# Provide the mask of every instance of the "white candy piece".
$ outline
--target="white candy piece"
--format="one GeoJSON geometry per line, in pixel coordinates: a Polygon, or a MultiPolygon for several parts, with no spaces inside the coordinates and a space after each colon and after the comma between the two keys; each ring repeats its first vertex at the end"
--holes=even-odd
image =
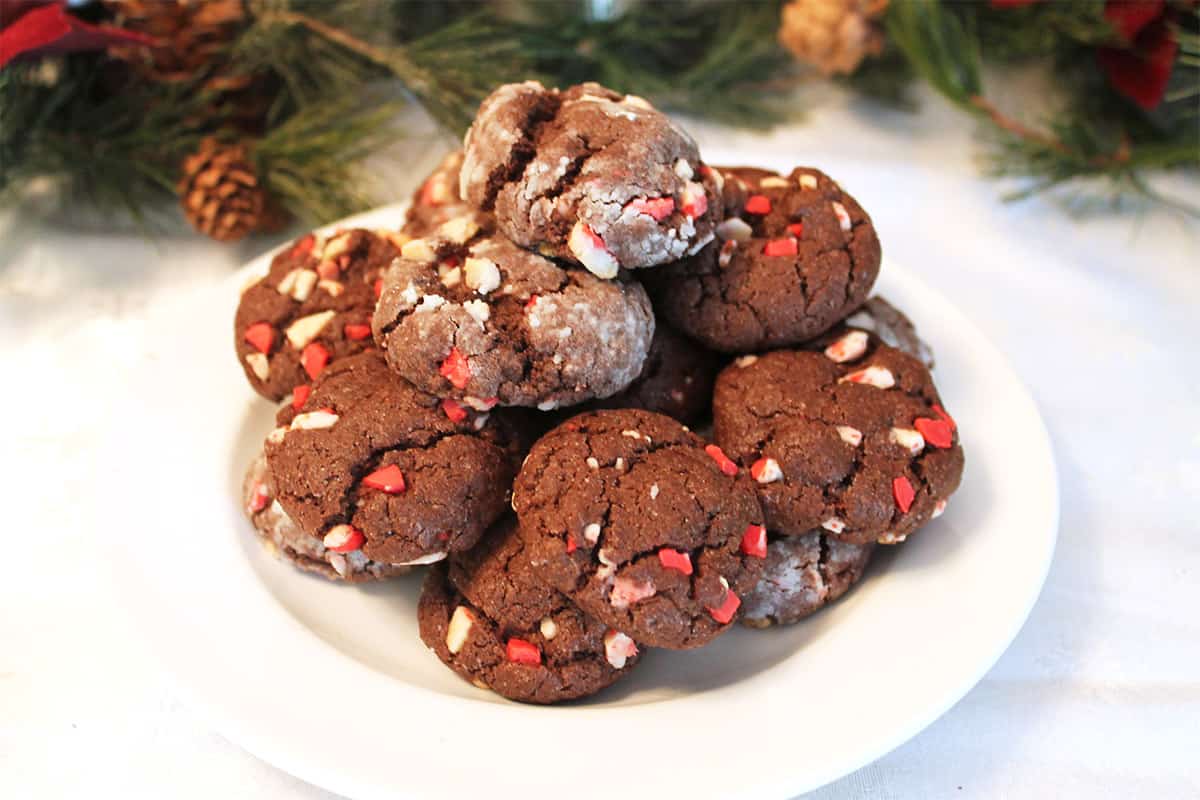
{"type": "Polygon", "coordinates": [[[760,187],[765,188],[785,188],[789,186],[789,182],[784,178],[777,176],[770,176],[760,180],[760,187]]]}
{"type": "Polygon", "coordinates": [[[918,455],[925,447],[925,441],[922,435],[919,431],[911,429],[897,428],[893,427],[890,431],[889,436],[889,440],[908,450],[911,455],[918,455]]]}
{"type": "Polygon", "coordinates": [[[330,279],[321,279],[318,283],[318,287],[333,297],[338,297],[344,292],[344,285],[338,281],[330,279]]]}
{"type": "Polygon", "coordinates": [[[266,441],[273,444],[278,444],[282,442],[289,429],[285,427],[277,427],[270,432],[266,437],[266,441]]]}
{"type": "Polygon", "coordinates": [[[610,594],[610,603],[614,608],[622,609],[655,595],[657,590],[652,583],[639,581],[625,577],[619,577],[615,581],[610,594]]]}
{"type": "Polygon", "coordinates": [[[290,296],[294,288],[297,276],[301,269],[293,269],[287,273],[279,283],[276,288],[279,293],[286,296],[290,296]]]}
{"type": "Polygon", "coordinates": [[[439,226],[436,233],[439,237],[457,244],[464,244],[479,230],[479,226],[471,215],[465,215],[448,220],[439,226]]]}
{"type": "Polygon", "coordinates": [[[834,534],[839,534],[845,530],[845,523],[840,518],[832,517],[821,523],[822,528],[834,534]]]}
{"type": "Polygon", "coordinates": [[[645,99],[639,96],[627,93],[621,102],[646,110],[653,110],[652,105],[645,99]]]}
{"type": "Polygon", "coordinates": [[[434,261],[436,257],[434,250],[427,240],[423,239],[414,239],[404,244],[400,251],[403,258],[426,263],[434,261]]]}
{"type": "Polygon", "coordinates": [[[899,536],[892,532],[887,532],[877,538],[877,543],[887,545],[897,544],[905,541],[907,537],[907,534],[899,536]]]}
{"type": "Polygon", "coordinates": [[[627,429],[622,431],[621,435],[628,438],[637,439],[642,439],[642,434],[635,430],[627,429]]]}
{"type": "Polygon", "coordinates": [[[321,252],[320,256],[321,260],[326,261],[334,259],[349,249],[350,243],[350,236],[349,232],[344,232],[329,240],[321,252]]]}
{"type": "Polygon", "coordinates": [[[831,206],[838,220],[840,226],[843,231],[849,231],[851,228],[851,222],[849,214],[843,205],[836,201],[832,201],[831,206]]]}
{"type": "Polygon", "coordinates": [[[818,185],[816,177],[810,174],[803,174],[798,179],[799,187],[806,189],[816,189],[818,185]]]}
{"type": "Polygon", "coordinates": [[[764,459],[755,480],[761,484],[767,484],[781,480],[783,476],[782,470],[776,460],[768,457],[764,459]]]}
{"type": "Polygon", "coordinates": [[[676,161],[673,167],[675,174],[685,181],[690,181],[694,177],[694,173],[692,167],[686,160],[681,158],[676,161]]]}
{"type": "Polygon", "coordinates": [[[548,411],[555,410],[558,406],[558,401],[554,400],[546,400],[538,403],[537,406],[538,410],[543,411],[548,411]]]}
{"type": "Polygon", "coordinates": [[[865,354],[869,338],[867,332],[855,330],[849,332],[825,348],[824,355],[836,363],[843,363],[856,360],[865,354]]]}
{"type": "Polygon", "coordinates": [[[483,300],[471,300],[463,303],[464,308],[481,326],[489,320],[490,316],[490,307],[483,300]]]}
{"type": "Polygon", "coordinates": [[[857,429],[850,426],[841,425],[836,427],[839,437],[846,443],[854,447],[856,447],[861,444],[863,437],[862,432],[857,429]]]}
{"type": "Polygon", "coordinates": [[[269,378],[270,369],[268,357],[264,354],[259,352],[254,352],[246,355],[245,360],[253,373],[261,381],[265,381],[269,378]]]}
{"type": "Polygon", "coordinates": [[[294,321],[286,330],[285,334],[292,346],[297,349],[301,349],[316,337],[335,315],[334,310],[327,310],[303,317],[294,321]]]}
{"type": "Polygon", "coordinates": [[[354,536],[355,532],[351,526],[346,524],[340,524],[332,527],[324,536],[322,542],[325,548],[330,549],[336,549],[346,546],[354,536]]]}
{"type": "Polygon", "coordinates": [[[435,310],[445,304],[445,298],[436,294],[429,294],[421,297],[419,302],[414,310],[415,313],[428,312],[435,310]]]}
{"type": "Polygon", "coordinates": [[[894,375],[886,368],[873,365],[849,374],[839,379],[838,383],[855,383],[868,385],[881,389],[891,389],[895,384],[894,375]]]}
{"type": "Polygon", "coordinates": [[[736,358],[734,362],[737,367],[744,368],[749,366],[757,362],[758,358],[756,355],[747,355],[736,358]]]}
{"type": "Polygon", "coordinates": [[[605,248],[602,240],[582,221],[577,221],[568,238],[568,249],[583,266],[598,277],[605,279],[615,278],[619,270],[619,263],[613,254],[605,248]]]}
{"type": "Polygon", "coordinates": [[[439,265],[438,269],[440,282],[448,288],[452,288],[460,283],[462,279],[462,272],[461,268],[457,266],[451,267],[444,265],[439,265]]]}
{"type": "Polygon", "coordinates": [[[541,620],[539,626],[539,630],[544,638],[548,640],[554,639],[558,632],[558,626],[551,618],[547,617],[541,620]]]}
{"type": "Polygon", "coordinates": [[[338,422],[339,416],[332,412],[325,410],[317,410],[296,415],[292,420],[290,428],[294,430],[314,430],[330,428],[338,422]]]}
{"type": "Polygon", "coordinates": [[[463,266],[464,278],[467,286],[482,295],[486,295],[498,288],[501,282],[501,275],[496,263],[487,258],[467,257],[463,266]]]}
{"type": "Polygon", "coordinates": [[[717,225],[715,229],[716,235],[720,238],[727,241],[744,241],[752,238],[752,229],[750,225],[739,217],[728,217],[717,225]]]}
{"type": "Polygon", "coordinates": [[[291,294],[294,299],[299,302],[305,302],[311,295],[313,288],[317,284],[319,277],[315,271],[306,269],[304,270],[299,270],[291,294]]]}
{"type": "Polygon", "coordinates": [[[931,519],[935,519],[941,516],[945,512],[947,505],[947,500],[941,498],[935,505],[931,513],[931,519]]]}
{"type": "Polygon", "coordinates": [[[473,615],[463,606],[457,606],[454,611],[448,625],[446,637],[446,646],[451,654],[456,654],[461,651],[466,642],[474,622],[473,615]]]}
{"type": "Polygon", "coordinates": [[[583,535],[585,540],[593,545],[597,542],[601,532],[601,526],[597,523],[592,522],[588,524],[584,529],[583,535]]]}
{"type": "Polygon", "coordinates": [[[402,562],[398,564],[402,566],[415,566],[433,564],[443,560],[448,557],[448,552],[435,552],[410,561],[402,562]]]}
{"type": "Polygon", "coordinates": [[[649,492],[650,499],[652,500],[656,499],[660,492],[658,485],[655,483],[650,487],[649,492]]]}
{"type": "Polygon", "coordinates": [[[727,267],[731,262],[734,254],[738,246],[738,242],[734,240],[725,241],[720,249],[718,255],[718,265],[721,269],[727,267]]]}
{"type": "Polygon", "coordinates": [[[606,659],[614,669],[623,669],[628,659],[634,657],[638,652],[636,644],[630,637],[615,630],[609,630],[605,635],[604,640],[606,659]]]}
{"type": "Polygon", "coordinates": [[[599,464],[598,460],[594,457],[590,456],[586,458],[586,463],[589,468],[594,469],[599,469],[599,464]]]}

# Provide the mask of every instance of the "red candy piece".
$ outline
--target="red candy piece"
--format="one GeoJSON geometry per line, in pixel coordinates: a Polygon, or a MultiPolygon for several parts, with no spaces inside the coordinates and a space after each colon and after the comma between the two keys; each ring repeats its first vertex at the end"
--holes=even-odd
{"type": "Polygon", "coordinates": [[[714,444],[710,444],[705,447],[705,451],[718,465],[722,473],[729,476],[737,475],[738,469],[737,465],[724,454],[720,447],[714,444]]]}
{"type": "Polygon", "coordinates": [[[264,354],[269,354],[273,343],[275,334],[273,329],[267,322],[259,322],[248,326],[244,334],[244,338],[246,342],[252,345],[255,349],[264,354]]]}
{"type": "Polygon", "coordinates": [[[312,252],[315,242],[315,238],[312,234],[308,234],[295,242],[291,250],[290,255],[295,258],[305,258],[312,252]]]}
{"type": "Polygon", "coordinates": [[[371,327],[366,324],[357,324],[351,323],[344,326],[343,331],[346,338],[355,341],[360,341],[368,338],[371,334],[371,327]]]}
{"type": "MultiPolygon", "coordinates": [[[[694,218],[702,216],[707,210],[707,195],[701,191],[692,196],[692,198],[682,206],[681,211],[686,215],[694,218]]],[[[685,194],[685,199],[689,196],[685,194]]]]}
{"type": "Polygon", "coordinates": [[[693,569],[690,554],[672,549],[668,548],[663,548],[658,551],[658,557],[661,563],[664,568],[677,570],[685,575],[692,575],[693,569]]]}
{"type": "Polygon", "coordinates": [[[932,408],[939,418],[950,424],[951,430],[957,430],[956,422],[953,419],[940,405],[934,404],[932,408]]]}
{"type": "Polygon", "coordinates": [[[512,637],[506,644],[506,654],[509,661],[532,666],[537,666],[541,664],[541,653],[535,645],[527,641],[512,637]]]}
{"type": "Polygon", "coordinates": [[[746,212],[759,215],[766,215],[771,211],[772,207],[771,201],[767,196],[759,194],[750,196],[747,200],[744,207],[746,212]]]}
{"type": "Polygon", "coordinates": [[[660,197],[656,198],[638,198],[629,202],[626,207],[636,212],[649,215],[657,221],[660,221],[671,215],[675,207],[675,200],[670,197],[660,197]]]}
{"type": "Polygon", "coordinates": [[[764,526],[751,524],[745,530],[740,546],[741,552],[749,556],[760,558],[766,558],[767,548],[767,533],[764,526]]]}
{"type": "Polygon", "coordinates": [[[301,384],[293,387],[292,407],[294,410],[299,411],[311,393],[311,386],[305,384],[301,384]]]}
{"type": "Polygon", "coordinates": [[[566,553],[573,553],[577,548],[577,543],[573,533],[568,533],[566,537],[566,553]]]}
{"type": "Polygon", "coordinates": [[[420,194],[420,200],[421,204],[435,206],[441,205],[438,178],[431,178],[423,184],[420,194]]]}
{"type": "Polygon", "coordinates": [[[383,282],[382,278],[378,278],[374,281],[373,288],[374,295],[376,299],[380,298],[383,290],[383,282]]]}
{"type": "Polygon", "coordinates": [[[740,598],[731,590],[727,590],[726,595],[721,605],[715,608],[711,607],[707,609],[712,617],[720,624],[728,624],[733,618],[741,604],[740,598]]]}
{"type": "Polygon", "coordinates": [[[804,229],[803,222],[796,222],[788,225],[786,229],[791,235],[797,238],[802,238],[804,229]]]}
{"type": "Polygon", "coordinates": [[[270,496],[265,485],[261,483],[256,483],[253,488],[248,508],[253,513],[257,513],[263,510],[269,504],[270,496]]]}
{"type": "Polygon", "coordinates": [[[339,276],[340,272],[336,261],[323,261],[316,266],[317,273],[320,278],[330,280],[336,280],[339,276]]]}
{"type": "Polygon", "coordinates": [[[457,423],[462,422],[467,416],[466,410],[456,401],[449,398],[441,400],[441,406],[444,413],[452,422],[457,423]]]}
{"type": "Polygon", "coordinates": [[[317,342],[312,342],[304,347],[302,351],[300,361],[303,368],[310,378],[315,381],[327,365],[330,359],[330,354],[324,346],[317,342]]]}
{"type": "Polygon", "coordinates": [[[330,530],[323,539],[323,543],[327,550],[339,553],[352,552],[361,548],[365,541],[365,536],[361,531],[349,525],[338,525],[330,530]]]}
{"type": "Polygon", "coordinates": [[[907,513],[910,509],[915,498],[915,491],[907,477],[901,476],[894,479],[892,483],[892,490],[895,503],[902,513],[907,513]]]}
{"type": "Polygon", "coordinates": [[[534,308],[539,298],[539,296],[535,294],[530,296],[530,297],[524,306],[524,311],[527,313],[531,312],[534,308]]]}
{"type": "Polygon", "coordinates": [[[405,492],[406,486],[403,474],[399,467],[393,464],[378,469],[364,477],[362,482],[366,486],[390,494],[397,494],[405,492]]]}
{"type": "Polygon", "coordinates": [[[790,237],[783,239],[779,239],[768,241],[765,245],[763,251],[766,256],[794,256],[798,253],[797,239],[790,237]]]}
{"type": "Polygon", "coordinates": [[[455,388],[462,389],[468,384],[471,374],[467,359],[456,347],[452,347],[450,352],[439,368],[439,374],[446,378],[455,388]]]}
{"type": "Polygon", "coordinates": [[[926,442],[936,447],[945,449],[951,447],[953,438],[953,427],[944,419],[916,418],[914,425],[926,442]]]}

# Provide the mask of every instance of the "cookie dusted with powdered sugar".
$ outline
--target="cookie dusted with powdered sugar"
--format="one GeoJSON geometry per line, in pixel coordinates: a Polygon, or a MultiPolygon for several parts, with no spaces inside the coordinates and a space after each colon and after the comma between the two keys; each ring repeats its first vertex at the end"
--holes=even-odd
{"type": "Polygon", "coordinates": [[[559,91],[532,81],[502,86],[485,99],[465,140],[460,184],[461,196],[476,208],[494,212],[501,232],[521,246],[577,263],[604,279],[615,277],[620,270],[657,266],[692,254],[711,240],[719,192],[711,171],[701,163],[696,145],[689,135],[639,97],[617,93],[590,82],[559,91]]]}
{"type": "Polygon", "coordinates": [[[767,547],[763,576],[753,590],[744,598],[742,620],[746,626],[759,628],[790,624],[807,617],[841,597],[861,579],[874,549],[874,544],[852,544],[839,541],[820,532],[798,536],[774,537],[767,547]]]}

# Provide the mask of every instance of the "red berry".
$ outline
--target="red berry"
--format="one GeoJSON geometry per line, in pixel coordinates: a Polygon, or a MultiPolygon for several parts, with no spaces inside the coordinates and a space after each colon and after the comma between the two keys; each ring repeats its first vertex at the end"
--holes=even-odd
{"type": "Polygon", "coordinates": [[[953,429],[950,423],[943,419],[917,418],[914,423],[915,427],[927,443],[939,448],[950,448],[953,440],[953,429]]]}
{"type": "Polygon", "coordinates": [[[663,567],[667,569],[673,569],[678,571],[685,575],[692,575],[693,569],[690,554],[672,549],[668,548],[663,548],[658,551],[658,557],[663,567]]]}
{"type": "Polygon", "coordinates": [[[295,258],[306,258],[312,251],[315,243],[315,239],[314,235],[310,233],[296,241],[291,248],[290,255],[295,258]]]}
{"type": "Polygon", "coordinates": [[[766,558],[767,548],[767,536],[765,527],[761,525],[751,524],[745,530],[740,546],[741,552],[749,556],[760,558],[766,558]]]}
{"type": "Polygon", "coordinates": [[[330,354],[324,346],[317,342],[312,342],[305,346],[301,354],[300,363],[310,379],[315,381],[327,365],[330,359],[330,354]]]}
{"type": "Polygon", "coordinates": [[[452,347],[450,352],[439,368],[439,373],[444,377],[455,387],[459,389],[464,389],[470,379],[471,375],[469,364],[465,356],[456,347],[452,347]]]}
{"type": "Polygon", "coordinates": [[[932,408],[939,418],[943,420],[949,424],[952,431],[957,429],[956,423],[953,419],[940,405],[934,404],[932,408]]]}
{"type": "Polygon", "coordinates": [[[794,256],[798,253],[797,239],[790,237],[783,239],[778,239],[769,241],[764,245],[763,253],[768,256],[794,256]]]}
{"type": "Polygon", "coordinates": [[[373,288],[374,295],[376,299],[380,298],[383,290],[383,282],[382,278],[378,278],[374,281],[373,288]]]}
{"type": "Polygon", "coordinates": [[[907,477],[901,476],[894,479],[892,483],[892,489],[895,502],[901,513],[907,513],[910,509],[915,498],[915,491],[907,477]]]}
{"type": "Polygon", "coordinates": [[[506,654],[509,661],[532,666],[537,666],[541,664],[541,654],[536,645],[524,640],[516,638],[512,638],[507,641],[506,648],[506,654]]]}
{"type": "Polygon", "coordinates": [[[772,206],[770,199],[767,196],[759,194],[750,196],[747,200],[744,207],[746,212],[751,214],[764,215],[770,213],[772,206]]]}
{"type": "Polygon", "coordinates": [[[733,618],[741,604],[740,598],[731,590],[727,590],[725,597],[720,606],[715,608],[711,607],[707,609],[712,617],[720,624],[728,624],[733,618]]]}
{"type": "Polygon", "coordinates": [[[371,326],[361,323],[351,323],[344,326],[343,331],[346,338],[355,341],[360,341],[368,338],[371,334],[371,326]]]}
{"type": "Polygon", "coordinates": [[[626,205],[626,209],[631,209],[636,212],[649,215],[657,221],[660,221],[671,215],[675,207],[675,200],[670,197],[659,197],[655,198],[638,198],[631,201],[626,205]]]}
{"type": "Polygon", "coordinates": [[[452,422],[457,423],[462,422],[467,416],[466,410],[456,401],[449,398],[441,400],[441,406],[444,413],[452,422]]]}
{"type": "Polygon", "coordinates": [[[738,468],[736,464],[726,456],[719,446],[714,444],[710,444],[705,447],[705,451],[718,465],[722,473],[729,476],[733,476],[737,474],[738,468]]]}
{"type": "Polygon", "coordinates": [[[273,343],[275,334],[273,329],[267,322],[259,322],[248,326],[244,334],[244,338],[246,342],[252,345],[255,349],[264,354],[269,354],[273,343]]]}
{"type": "Polygon", "coordinates": [[[406,486],[403,474],[397,465],[391,464],[378,469],[364,477],[362,481],[364,486],[391,494],[399,494],[405,491],[406,486]]]}
{"type": "Polygon", "coordinates": [[[788,225],[786,229],[793,236],[797,238],[802,238],[804,227],[802,222],[796,222],[788,225]]]}
{"type": "Polygon", "coordinates": [[[311,393],[311,386],[305,384],[301,384],[293,387],[292,407],[294,410],[299,411],[311,393]]]}
{"type": "Polygon", "coordinates": [[[573,533],[567,533],[566,538],[566,553],[573,553],[577,548],[577,543],[573,533]]]}

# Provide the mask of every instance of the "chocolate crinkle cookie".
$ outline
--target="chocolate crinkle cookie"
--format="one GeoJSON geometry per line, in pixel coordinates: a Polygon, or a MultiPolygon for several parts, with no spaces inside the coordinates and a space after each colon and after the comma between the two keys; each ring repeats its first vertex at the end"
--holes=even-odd
{"type": "Polygon", "coordinates": [[[259,454],[250,465],[243,483],[243,507],[266,548],[274,555],[288,561],[301,570],[317,574],[329,579],[351,582],[364,582],[384,579],[409,572],[411,567],[372,561],[360,550],[340,552],[327,548],[322,539],[302,531],[275,499],[265,455],[259,454]]]}
{"type": "Polygon", "coordinates": [[[694,252],[712,239],[715,207],[720,205],[712,172],[702,164],[694,140],[640,97],[617,93],[591,82],[558,91],[532,81],[502,86],[485,99],[465,140],[459,188],[464,199],[478,209],[495,212],[500,231],[519,245],[580,264],[602,278],[615,278],[620,268],[656,267],[694,252]]]}
{"type": "Polygon", "coordinates": [[[822,349],[852,329],[862,330],[873,334],[884,343],[915,357],[932,370],[936,364],[931,347],[918,334],[914,323],[901,311],[881,296],[875,296],[870,298],[839,325],[819,339],[809,343],[805,347],[822,349]]]}
{"type": "Polygon", "coordinates": [[[638,660],[638,649],[633,640],[586,615],[566,597],[538,581],[518,532],[515,519],[509,516],[497,523],[478,546],[437,566],[427,577],[417,611],[422,639],[446,665],[472,683],[513,700],[545,704],[580,698],[601,690],[629,672],[638,660]]]}
{"type": "Polygon", "coordinates": [[[681,331],[713,349],[729,353],[746,353],[799,344],[830,329],[865,300],[880,269],[881,247],[870,219],[857,202],[823,172],[799,166],[787,176],[752,168],[713,168],[723,174],[723,197],[727,216],[716,226],[716,239],[696,254],[647,274],[647,281],[659,312],[681,331]]]}
{"type": "Polygon", "coordinates": [[[917,359],[885,344],[863,331],[851,331],[819,351],[780,351],[738,359],[719,374],[714,392],[714,439],[732,459],[748,468],[758,488],[768,528],[779,535],[801,535],[818,529],[843,542],[896,544],[943,511],[948,498],[959,485],[964,462],[955,422],[943,408],[927,368],[917,359]]]}
{"type": "Polygon", "coordinates": [[[467,411],[419,391],[390,370],[379,352],[372,350],[334,363],[326,370],[297,414],[267,437],[266,452],[276,498],[302,531],[321,539],[326,549],[343,554],[360,551],[368,560],[389,564],[431,563],[475,544],[487,527],[506,510],[512,478],[523,449],[523,432],[501,409],[490,414],[467,411]]]}
{"type": "Polygon", "coordinates": [[[329,363],[373,347],[370,323],[377,296],[377,282],[384,268],[399,256],[401,240],[392,232],[349,229],[326,236],[311,232],[274,256],[267,276],[249,286],[242,294],[235,316],[234,333],[238,358],[252,387],[261,395],[276,402],[297,391],[300,399],[329,363]]]}
{"type": "Polygon", "coordinates": [[[824,606],[838,599],[860,580],[873,553],[874,544],[853,544],[839,541],[821,533],[812,533],[799,536],[775,537],[768,543],[765,567],[759,583],[744,599],[741,621],[747,626],[759,628],[790,624],[809,616],[824,606]]]}
{"type": "Polygon", "coordinates": [[[480,410],[499,405],[535,406],[544,411],[614,394],[628,386],[641,371],[655,329],[654,318],[646,291],[636,281],[602,280],[583,270],[563,268],[552,260],[519,247],[486,227],[488,220],[480,215],[447,220],[430,236],[405,243],[401,257],[384,274],[382,294],[374,318],[375,336],[393,368],[417,387],[480,410]]]}
{"type": "Polygon", "coordinates": [[[678,649],[699,647],[727,629],[736,615],[742,596],[756,585],[766,553],[766,534],[750,477],[720,451],[668,416],[627,408],[579,414],[548,433],[533,446],[515,482],[513,500],[528,553],[537,575],[605,624],[646,645],[678,649]]]}

